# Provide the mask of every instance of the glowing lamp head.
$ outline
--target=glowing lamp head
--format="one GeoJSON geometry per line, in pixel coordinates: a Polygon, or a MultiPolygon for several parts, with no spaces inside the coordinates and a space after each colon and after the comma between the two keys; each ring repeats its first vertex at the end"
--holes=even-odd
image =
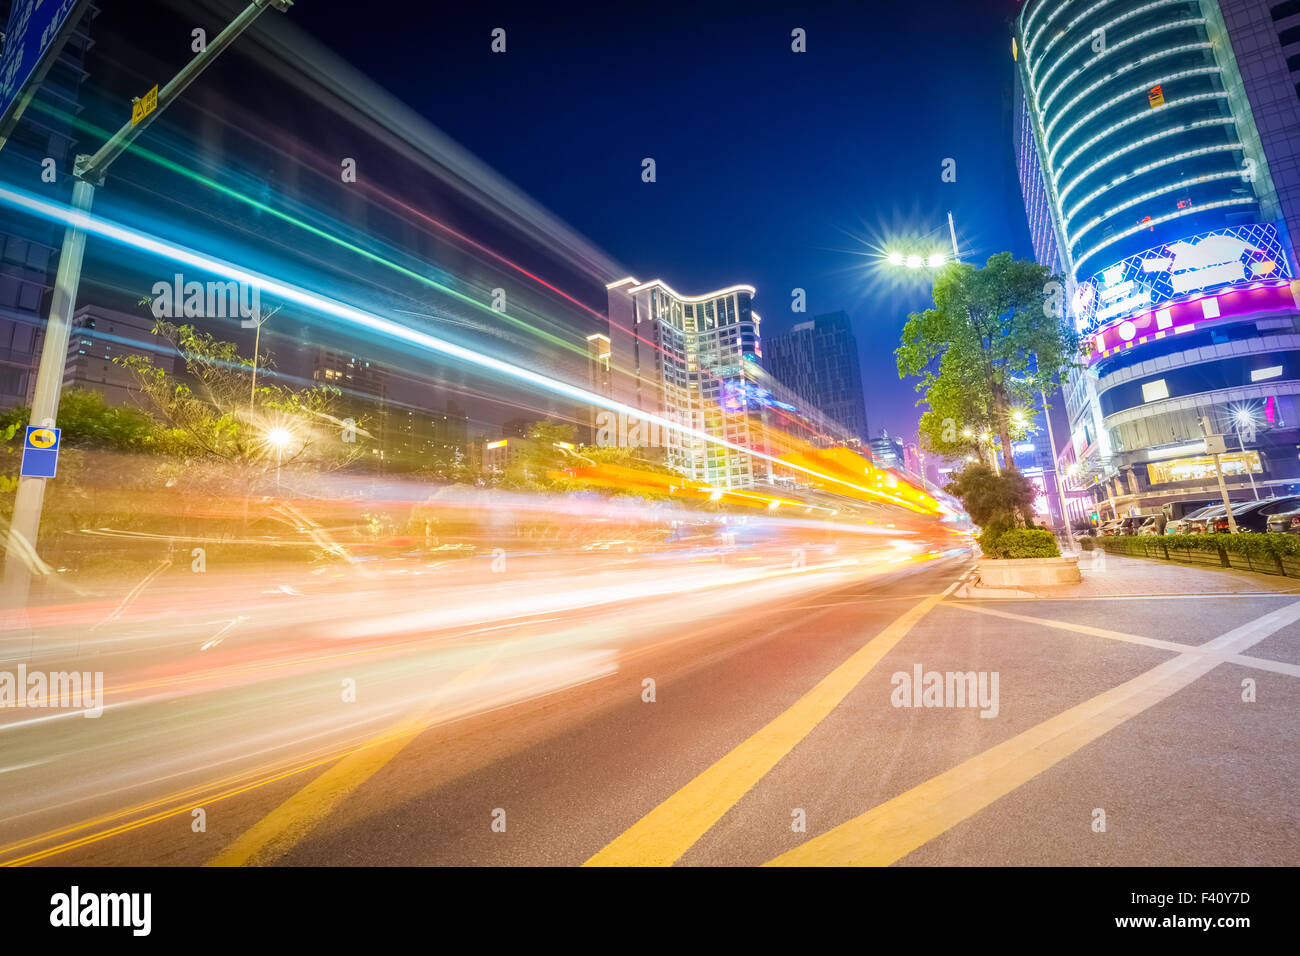
{"type": "Polygon", "coordinates": [[[903,254],[900,252],[895,251],[888,254],[887,259],[890,265],[897,266],[903,265],[905,260],[903,254]]]}
{"type": "Polygon", "coordinates": [[[286,429],[278,426],[267,433],[266,439],[269,444],[278,449],[283,449],[291,443],[293,435],[286,429]]]}
{"type": "Polygon", "coordinates": [[[906,260],[906,266],[913,269],[922,267],[924,261],[922,257],[918,255],[909,255],[906,260]]]}
{"type": "Polygon", "coordinates": [[[946,259],[944,255],[940,253],[933,253],[928,258],[927,263],[930,268],[942,268],[946,263],[946,259]]]}

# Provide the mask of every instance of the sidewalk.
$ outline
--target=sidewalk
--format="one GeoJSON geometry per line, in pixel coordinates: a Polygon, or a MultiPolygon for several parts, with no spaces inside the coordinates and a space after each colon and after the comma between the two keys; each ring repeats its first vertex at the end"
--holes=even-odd
{"type": "Polygon", "coordinates": [[[1203,594],[1300,593],[1300,579],[1228,569],[1207,568],[1112,554],[1095,550],[1080,553],[1079,565],[1082,581],[1076,584],[1045,586],[1024,586],[1018,589],[974,587],[965,582],[954,593],[954,597],[972,599],[1076,599],[1203,594]]]}

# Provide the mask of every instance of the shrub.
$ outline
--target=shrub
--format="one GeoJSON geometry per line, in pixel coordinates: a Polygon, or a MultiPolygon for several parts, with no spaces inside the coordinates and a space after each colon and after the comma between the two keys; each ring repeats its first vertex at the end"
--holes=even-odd
{"type": "Polygon", "coordinates": [[[983,532],[980,536],[980,547],[987,557],[997,559],[1014,559],[1060,557],[1060,551],[1055,539],[1050,531],[1040,528],[1027,528],[1004,530],[992,528],[983,532]]]}

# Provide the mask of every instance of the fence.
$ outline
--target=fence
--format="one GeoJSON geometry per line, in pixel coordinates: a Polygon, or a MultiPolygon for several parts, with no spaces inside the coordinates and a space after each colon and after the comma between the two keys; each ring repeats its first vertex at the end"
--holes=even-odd
{"type": "Polygon", "coordinates": [[[1246,532],[1235,535],[1218,534],[1152,536],[1119,536],[1079,539],[1085,551],[1101,547],[1105,552],[1211,567],[1229,568],[1300,578],[1300,536],[1246,532]]]}

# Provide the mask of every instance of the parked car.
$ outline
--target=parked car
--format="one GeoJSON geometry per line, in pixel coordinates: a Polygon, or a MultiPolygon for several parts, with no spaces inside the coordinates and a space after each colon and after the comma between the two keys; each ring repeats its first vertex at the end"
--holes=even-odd
{"type": "MultiPolygon", "coordinates": [[[[1164,533],[1170,535],[1191,533],[1190,528],[1193,520],[1206,515],[1217,506],[1207,505],[1193,511],[1181,518],[1169,521],[1166,525],[1164,533]]],[[[1216,507],[1222,509],[1222,504],[1216,507]]]]}
{"type": "Polygon", "coordinates": [[[1124,518],[1116,518],[1103,523],[1098,530],[1099,536],[1113,536],[1119,533],[1119,530],[1123,523],[1124,518]]]}
{"type": "Polygon", "coordinates": [[[1168,523],[1167,518],[1163,512],[1146,516],[1144,521],[1138,528],[1136,534],[1139,536],[1158,536],[1164,534],[1166,525],[1168,523]]]}
{"type": "MultiPolygon", "coordinates": [[[[1275,514],[1294,509],[1300,504],[1300,496],[1287,496],[1249,502],[1233,507],[1233,515],[1239,532],[1264,533],[1267,529],[1268,518],[1275,514]]],[[[1230,530],[1226,513],[1215,517],[1212,529],[1213,533],[1226,533],[1230,530]]]]}
{"type": "Polygon", "coordinates": [[[1122,519],[1117,534],[1125,536],[1135,536],[1140,528],[1148,519],[1151,515],[1142,514],[1126,516],[1122,519]]]}
{"type": "Polygon", "coordinates": [[[1186,533],[1191,534],[1208,533],[1210,522],[1219,517],[1226,515],[1226,508],[1221,504],[1206,509],[1200,512],[1196,516],[1189,519],[1186,533]]]}
{"type": "Polygon", "coordinates": [[[1268,516],[1267,531],[1271,533],[1300,534],[1300,509],[1290,509],[1268,516]]]}

